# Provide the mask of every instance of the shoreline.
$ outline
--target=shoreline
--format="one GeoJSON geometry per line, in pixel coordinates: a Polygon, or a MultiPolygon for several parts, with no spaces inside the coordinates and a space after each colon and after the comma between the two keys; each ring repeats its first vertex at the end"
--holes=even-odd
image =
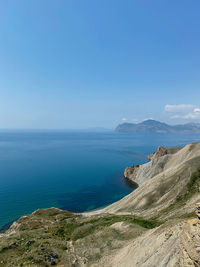
{"type": "MultiPolygon", "coordinates": [[[[124,183],[127,184],[125,185],[132,189],[132,191],[125,195],[121,198],[119,200],[115,200],[115,201],[108,204],[106,204],[97,208],[91,209],[92,210],[87,210],[80,212],[72,211],[68,209],[66,209],[55,207],[49,207],[45,209],[48,209],[53,208],[65,211],[67,211],[71,212],[75,214],[81,214],[85,216],[87,214],[98,212],[109,206],[113,204],[132,193],[133,191],[137,189],[138,186],[137,183],[134,182],[126,178],[123,174],[123,173],[120,173],[120,175],[122,174],[122,177],[120,178],[124,179],[124,183]]],[[[0,234],[6,233],[5,232],[9,229],[11,225],[22,217],[28,214],[32,214],[34,212],[39,209],[39,210],[42,208],[39,208],[30,213],[24,214],[20,216],[16,219],[9,222],[5,224],[1,227],[0,228],[0,234]]]]}
{"type": "Polygon", "coordinates": [[[2,234],[6,232],[11,226],[14,222],[18,220],[20,217],[18,219],[14,220],[13,221],[6,224],[1,227],[0,228],[0,234],[2,234]]]}

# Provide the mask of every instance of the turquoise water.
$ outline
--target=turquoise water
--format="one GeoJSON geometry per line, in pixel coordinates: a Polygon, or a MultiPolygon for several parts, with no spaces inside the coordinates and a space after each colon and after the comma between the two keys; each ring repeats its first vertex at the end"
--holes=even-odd
{"type": "Polygon", "coordinates": [[[127,184],[123,178],[123,171],[126,166],[136,164],[141,164],[147,161],[146,156],[155,150],[158,145],[172,146],[185,144],[194,141],[200,141],[200,135],[140,134],[106,132],[102,133],[82,132],[47,131],[43,132],[10,131],[0,133],[0,228],[10,222],[27,213],[30,213],[36,209],[41,208],[46,208],[54,206],[72,211],[85,211],[105,206],[121,198],[135,189],[127,184]]]}

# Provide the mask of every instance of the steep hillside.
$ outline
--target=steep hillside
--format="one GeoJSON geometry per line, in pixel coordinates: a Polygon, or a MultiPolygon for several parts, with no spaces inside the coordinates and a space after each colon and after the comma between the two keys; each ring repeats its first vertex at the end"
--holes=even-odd
{"type": "Polygon", "coordinates": [[[127,244],[116,252],[111,254],[107,257],[103,257],[97,266],[118,267],[158,267],[163,266],[178,267],[187,267],[191,266],[196,267],[200,266],[200,226],[195,219],[189,219],[184,221],[178,220],[169,222],[157,228],[147,231],[127,244]]]}
{"type": "Polygon", "coordinates": [[[200,195],[199,191],[200,185],[200,143],[194,143],[186,146],[173,154],[169,154],[156,158],[145,164],[140,166],[134,179],[140,186],[135,191],[119,201],[109,206],[103,210],[104,212],[115,213],[130,213],[150,218],[151,217],[167,218],[175,216],[179,216],[189,214],[195,210],[194,203],[200,201],[200,195]]]}

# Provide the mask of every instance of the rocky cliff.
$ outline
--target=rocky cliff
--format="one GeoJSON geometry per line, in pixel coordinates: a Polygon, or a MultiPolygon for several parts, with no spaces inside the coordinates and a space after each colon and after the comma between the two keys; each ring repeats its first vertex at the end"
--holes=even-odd
{"type": "Polygon", "coordinates": [[[170,155],[174,154],[180,150],[182,149],[182,147],[168,148],[164,148],[166,147],[159,146],[157,150],[153,153],[148,156],[150,162],[146,163],[146,164],[127,167],[126,166],[124,173],[125,178],[140,185],[145,181],[151,178],[160,173],[168,166],[167,163],[169,159],[171,159],[170,155]]]}
{"type": "Polygon", "coordinates": [[[157,158],[159,158],[163,156],[171,154],[175,154],[177,152],[181,149],[182,149],[182,147],[168,148],[162,147],[164,146],[159,146],[157,150],[153,153],[148,156],[148,158],[149,160],[153,160],[157,158]]]}
{"type": "Polygon", "coordinates": [[[60,266],[129,267],[167,267],[178,266],[182,267],[193,266],[200,266],[200,226],[199,219],[200,185],[200,143],[194,143],[181,148],[170,149],[158,148],[157,152],[150,156],[150,162],[126,171],[126,175],[133,175],[139,186],[135,191],[119,201],[101,210],[80,214],[75,214],[54,208],[36,211],[30,215],[23,216],[4,233],[0,235],[0,267],[15,266],[49,266],[53,265],[60,266]]]}

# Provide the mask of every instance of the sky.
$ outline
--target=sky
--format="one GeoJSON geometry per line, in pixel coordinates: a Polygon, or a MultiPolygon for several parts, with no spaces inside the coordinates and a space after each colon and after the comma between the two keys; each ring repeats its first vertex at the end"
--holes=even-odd
{"type": "Polygon", "coordinates": [[[150,118],[166,122],[171,124],[193,122],[200,122],[200,21],[199,17],[200,1],[194,0],[83,0],[2,0],[0,6],[0,128],[55,129],[78,129],[94,127],[114,128],[118,123],[127,122],[138,122],[150,118]]]}

